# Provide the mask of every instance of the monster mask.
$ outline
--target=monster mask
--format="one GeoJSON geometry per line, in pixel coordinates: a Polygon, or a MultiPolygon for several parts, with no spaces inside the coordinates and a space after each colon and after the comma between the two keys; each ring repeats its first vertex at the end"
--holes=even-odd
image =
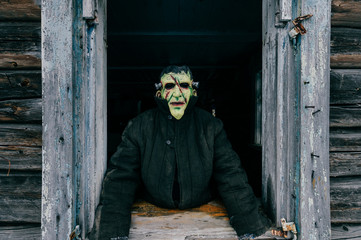
{"type": "Polygon", "coordinates": [[[167,100],[169,109],[172,116],[178,120],[182,118],[187,107],[191,96],[196,94],[196,93],[192,86],[193,82],[192,77],[190,71],[181,71],[177,72],[170,72],[162,74],[161,79],[161,89],[159,93],[161,98],[167,100]]]}

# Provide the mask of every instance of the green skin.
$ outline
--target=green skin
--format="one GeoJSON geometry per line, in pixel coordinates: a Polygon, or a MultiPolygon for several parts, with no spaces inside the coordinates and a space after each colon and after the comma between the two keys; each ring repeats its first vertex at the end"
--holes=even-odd
{"type": "Polygon", "coordinates": [[[190,98],[194,93],[192,86],[192,82],[193,82],[190,78],[190,74],[182,72],[183,73],[170,73],[164,74],[161,78],[162,87],[161,92],[161,97],[167,100],[170,111],[173,117],[178,120],[182,118],[190,98]],[[176,85],[171,89],[166,89],[164,86],[168,83],[172,83],[176,85]],[[188,83],[188,87],[184,88],[179,85],[183,83],[188,83]]]}

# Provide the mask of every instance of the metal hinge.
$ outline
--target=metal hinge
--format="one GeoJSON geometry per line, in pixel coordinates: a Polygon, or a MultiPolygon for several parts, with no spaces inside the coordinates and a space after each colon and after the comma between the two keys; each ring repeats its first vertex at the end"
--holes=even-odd
{"type": "Polygon", "coordinates": [[[72,240],[81,240],[80,236],[81,230],[79,225],[77,225],[74,230],[73,230],[69,236],[69,239],[72,240]]]}
{"type": "Polygon", "coordinates": [[[297,240],[297,233],[296,226],[294,222],[286,222],[286,220],[285,218],[281,218],[281,221],[282,229],[284,233],[284,237],[287,239],[292,239],[297,240]]]}

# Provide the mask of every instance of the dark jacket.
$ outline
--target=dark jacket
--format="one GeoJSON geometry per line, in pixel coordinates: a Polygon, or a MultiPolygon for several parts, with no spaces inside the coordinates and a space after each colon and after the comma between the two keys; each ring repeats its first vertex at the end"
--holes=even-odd
{"type": "MultiPolygon", "coordinates": [[[[103,187],[102,199],[103,209],[101,224],[109,224],[118,222],[110,236],[120,236],[129,235],[131,207],[138,187],[142,186],[144,198],[148,201],[160,207],[185,209],[199,206],[206,203],[212,199],[211,181],[215,182],[219,193],[225,205],[232,224],[238,235],[246,233],[253,233],[259,235],[266,231],[268,222],[258,211],[255,197],[251,188],[248,184],[246,175],[241,165],[240,160],[228,141],[221,121],[205,111],[194,106],[197,98],[192,96],[183,117],[179,120],[174,119],[171,115],[166,101],[157,98],[158,108],[144,112],[129,122],[122,136],[122,141],[111,160],[112,167],[106,176],[107,180],[103,187]],[[174,201],[173,190],[176,173],[179,187],[179,201],[174,201]]],[[[101,235],[106,236],[108,232],[101,235]]]]}

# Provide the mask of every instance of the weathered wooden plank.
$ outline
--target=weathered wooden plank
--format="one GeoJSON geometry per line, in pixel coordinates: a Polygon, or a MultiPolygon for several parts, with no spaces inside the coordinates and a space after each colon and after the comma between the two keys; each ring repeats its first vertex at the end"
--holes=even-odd
{"type": "Polygon", "coordinates": [[[39,224],[23,224],[25,225],[15,226],[0,226],[0,239],[5,240],[25,240],[23,239],[30,240],[40,240],[41,238],[41,228],[39,224]]]}
{"type": "Polygon", "coordinates": [[[36,41],[40,41],[41,37],[41,25],[40,21],[38,22],[0,22],[0,40],[1,42],[6,41],[23,41],[27,40],[36,41]]]}
{"type": "Polygon", "coordinates": [[[0,101],[0,122],[19,122],[23,123],[36,122],[41,122],[42,116],[42,99],[41,98],[37,99],[30,99],[12,100],[0,101]]]}
{"type": "Polygon", "coordinates": [[[360,175],[361,177],[361,152],[330,152],[330,176],[332,177],[347,176],[351,176],[360,175]]]}
{"type": "Polygon", "coordinates": [[[330,109],[330,127],[361,127],[361,106],[357,105],[353,105],[351,106],[331,106],[330,109]]]}
{"type": "Polygon", "coordinates": [[[40,10],[41,2],[37,0],[8,0],[6,1],[1,1],[0,8],[0,20],[3,21],[40,21],[41,9],[40,10]]]}
{"type": "Polygon", "coordinates": [[[355,239],[353,240],[361,239],[361,225],[357,224],[333,224],[332,226],[332,230],[331,239],[334,240],[350,240],[355,239]]]}
{"type": "Polygon", "coordinates": [[[37,173],[12,173],[8,176],[5,174],[0,174],[0,221],[9,223],[12,222],[21,222],[38,223],[40,222],[41,208],[41,172],[37,173]]]}
{"type": "Polygon", "coordinates": [[[331,128],[330,131],[330,151],[347,151],[354,152],[361,151],[361,129],[357,128],[331,128]]]}
{"type": "Polygon", "coordinates": [[[0,146],[0,169],[8,170],[12,171],[13,170],[42,170],[42,160],[41,151],[42,151],[41,147],[33,147],[11,146],[0,146]]]}
{"type": "Polygon", "coordinates": [[[33,147],[38,146],[42,146],[42,126],[39,124],[0,124],[0,146],[29,146],[33,147]]]}
{"type": "Polygon", "coordinates": [[[361,54],[354,53],[356,54],[341,54],[331,55],[330,59],[331,67],[334,68],[347,68],[354,69],[361,68],[361,54]]]}
{"type": "Polygon", "coordinates": [[[336,178],[330,178],[331,184],[330,190],[331,202],[331,217],[333,223],[361,223],[361,178],[359,175],[358,177],[336,178]]]}
{"type": "Polygon", "coordinates": [[[330,104],[356,104],[361,103],[361,69],[343,69],[337,70],[333,69],[330,74],[330,80],[331,84],[330,89],[330,104]]]}
{"type": "Polygon", "coordinates": [[[332,8],[332,13],[331,22],[332,26],[336,26],[357,27],[361,27],[361,2],[358,0],[333,0],[331,8],[332,8]]]}
{"type": "Polygon", "coordinates": [[[9,53],[0,53],[0,69],[40,69],[41,65],[41,61],[40,52],[27,52],[23,53],[11,52],[9,53]]]}
{"type": "Polygon", "coordinates": [[[21,98],[37,97],[41,97],[42,84],[41,81],[41,71],[2,71],[0,74],[0,100],[8,99],[21,98]]]}
{"type": "Polygon", "coordinates": [[[331,33],[330,48],[331,46],[331,54],[353,54],[351,53],[359,54],[361,51],[361,29],[349,28],[332,28],[331,33]]]}

